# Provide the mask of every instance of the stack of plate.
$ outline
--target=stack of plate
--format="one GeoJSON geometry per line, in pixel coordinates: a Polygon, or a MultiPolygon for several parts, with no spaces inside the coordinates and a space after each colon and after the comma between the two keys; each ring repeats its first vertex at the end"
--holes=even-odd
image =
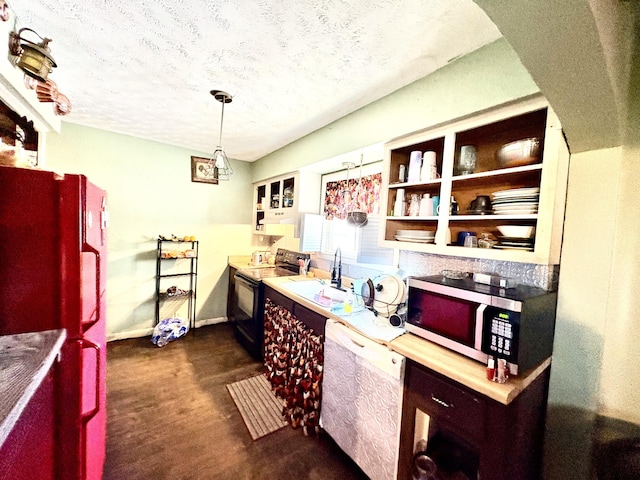
{"type": "Polygon", "coordinates": [[[492,193],[492,204],[494,213],[501,215],[512,215],[535,214],[538,210],[539,195],[540,189],[537,187],[528,187],[508,190],[504,190],[492,193]]]}
{"type": "Polygon", "coordinates": [[[435,239],[435,231],[413,230],[397,230],[397,231],[394,237],[397,241],[411,242],[422,243],[434,243],[435,239]]]}
{"type": "Polygon", "coordinates": [[[498,236],[499,243],[493,246],[493,248],[498,249],[518,250],[529,251],[534,251],[534,238],[528,238],[508,237],[498,236]]]}
{"type": "Polygon", "coordinates": [[[492,248],[504,249],[530,251],[534,251],[534,241],[535,227],[524,225],[503,225],[496,227],[502,235],[498,237],[499,243],[492,248]]]}

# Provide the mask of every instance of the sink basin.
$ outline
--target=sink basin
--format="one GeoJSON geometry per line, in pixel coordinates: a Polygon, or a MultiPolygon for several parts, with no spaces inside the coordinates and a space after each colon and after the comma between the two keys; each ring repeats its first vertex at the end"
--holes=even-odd
{"type": "Polygon", "coordinates": [[[306,281],[286,283],[282,284],[282,287],[297,295],[326,308],[330,308],[335,305],[343,303],[346,297],[346,292],[329,285],[323,284],[316,280],[306,281]]]}

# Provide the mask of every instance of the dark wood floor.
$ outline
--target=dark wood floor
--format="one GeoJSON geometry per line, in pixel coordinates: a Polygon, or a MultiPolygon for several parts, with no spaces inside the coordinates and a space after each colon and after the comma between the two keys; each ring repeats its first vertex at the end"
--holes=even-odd
{"type": "Polygon", "coordinates": [[[228,324],[219,324],[202,328],[162,348],[155,347],[148,338],[110,342],[108,348],[108,408],[107,453],[104,480],[169,479],[270,479],[276,480],[299,479],[363,479],[367,478],[327,435],[305,437],[301,430],[287,427],[253,442],[225,386],[261,372],[262,364],[255,361],[238,345],[228,324]]]}

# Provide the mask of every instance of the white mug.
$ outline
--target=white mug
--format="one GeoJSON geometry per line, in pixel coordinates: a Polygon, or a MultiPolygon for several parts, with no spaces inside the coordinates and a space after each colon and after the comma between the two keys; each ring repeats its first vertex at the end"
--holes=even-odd
{"type": "Polygon", "coordinates": [[[418,182],[420,181],[422,161],[422,151],[411,151],[408,172],[408,182],[418,182]]]}
{"type": "Polygon", "coordinates": [[[436,152],[434,151],[425,151],[423,155],[423,164],[434,165],[436,164],[436,152]]]}
{"type": "Polygon", "coordinates": [[[440,177],[437,171],[437,167],[436,152],[432,151],[425,151],[423,157],[423,162],[421,174],[421,181],[425,181],[434,180],[440,177]]]}

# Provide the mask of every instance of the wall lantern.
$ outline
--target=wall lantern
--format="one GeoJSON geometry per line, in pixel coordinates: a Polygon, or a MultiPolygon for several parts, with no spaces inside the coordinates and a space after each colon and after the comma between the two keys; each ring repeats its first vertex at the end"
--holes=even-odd
{"type": "Polygon", "coordinates": [[[41,82],[46,82],[48,75],[53,68],[57,66],[51,54],[48,45],[51,39],[40,37],[34,30],[27,28],[23,28],[16,32],[11,31],[9,41],[9,50],[10,54],[16,57],[16,64],[25,74],[30,76],[41,82]],[[37,36],[42,42],[37,43],[23,37],[23,32],[31,32],[37,36]]]}

